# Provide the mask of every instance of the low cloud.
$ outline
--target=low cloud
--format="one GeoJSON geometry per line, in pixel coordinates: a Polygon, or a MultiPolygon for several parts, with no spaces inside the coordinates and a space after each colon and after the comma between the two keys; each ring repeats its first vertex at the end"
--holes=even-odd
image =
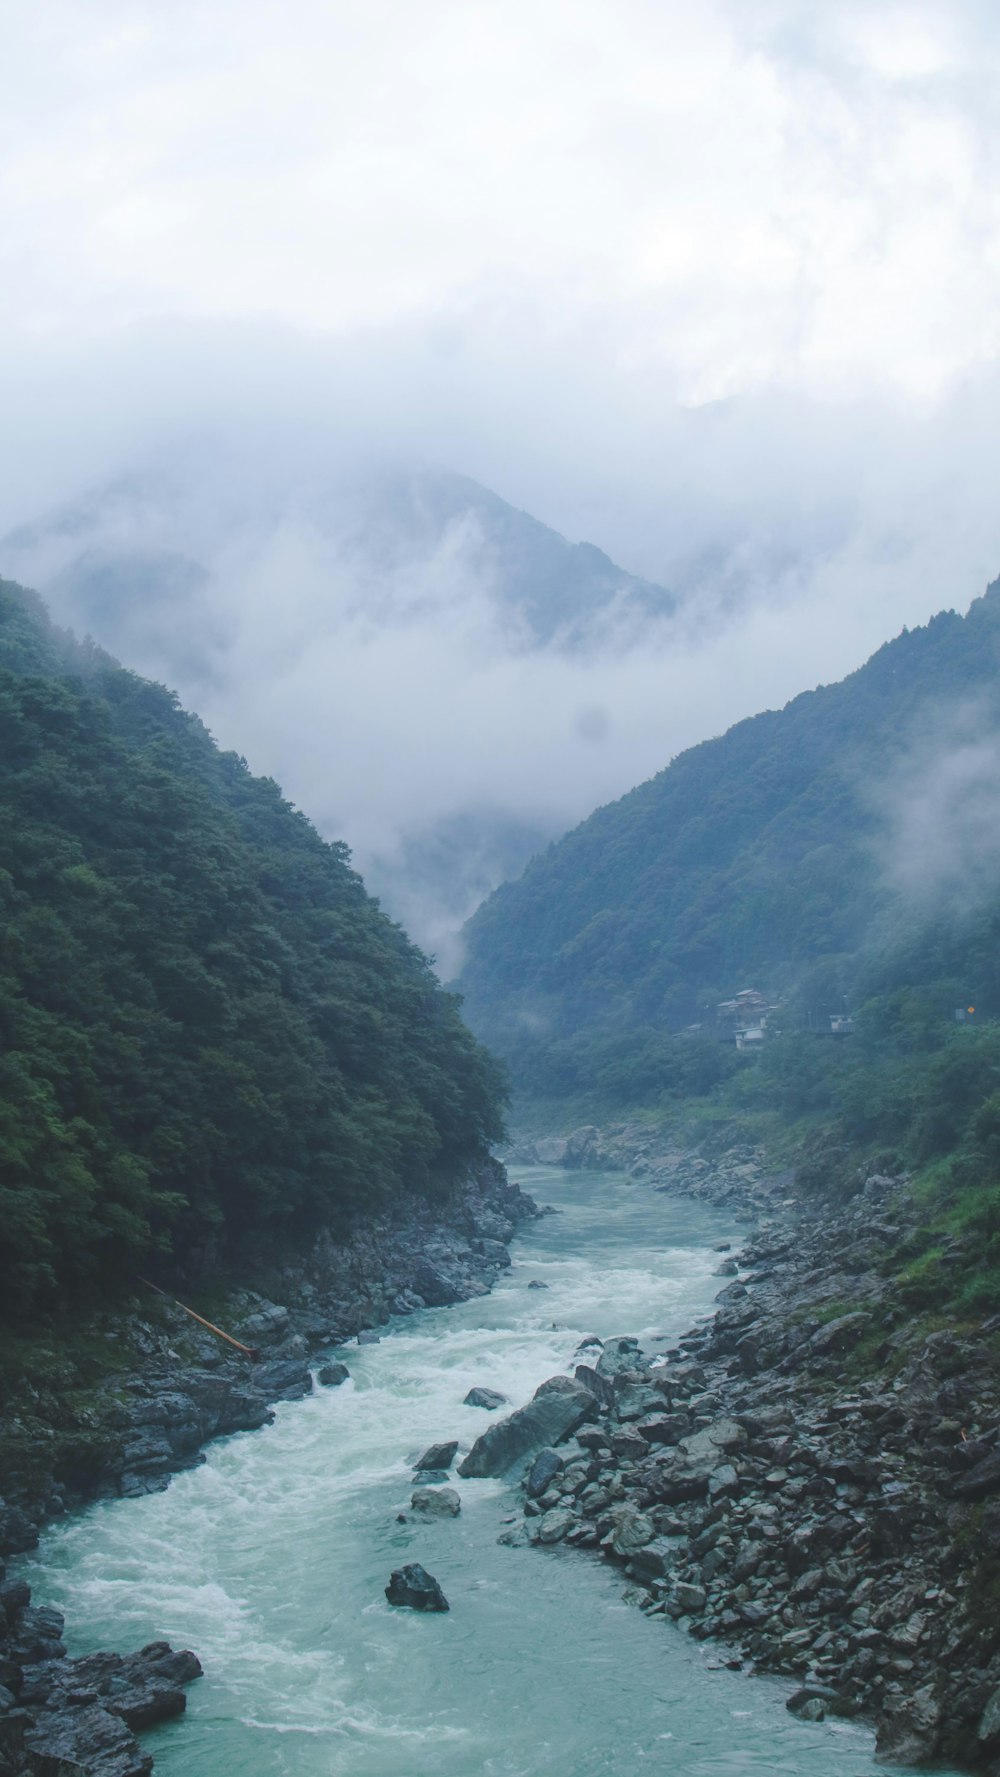
{"type": "Polygon", "coordinates": [[[955,918],[964,918],[995,902],[1000,871],[1000,734],[997,730],[997,713],[984,699],[970,701],[957,710],[940,713],[930,732],[916,742],[904,768],[896,774],[878,801],[888,824],[882,857],[886,878],[916,913],[930,918],[945,909],[955,918]]]}

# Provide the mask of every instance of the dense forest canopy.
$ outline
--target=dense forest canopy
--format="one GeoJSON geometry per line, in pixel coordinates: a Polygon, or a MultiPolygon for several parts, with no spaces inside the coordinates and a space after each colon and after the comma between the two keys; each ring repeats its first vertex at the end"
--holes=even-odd
{"type": "Polygon", "coordinates": [[[367,894],[342,845],[327,845],[272,781],[252,777],[241,757],[222,751],[172,694],[52,627],[35,595],[0,581],[0,1308],[12,1314],[125,1277],[139,1259],[174,1265],[253,1237],[282,1235],[384,1203],[397,1192],[440,1187],[483,1153],[501,1131],[502,1075],[461,1022],[456,999],[440,988],[428,962],[367,894]]]}
{"type": "MultiPolygon", "coordinates": [[[[749,986],[785,1003],[787,1018],[842,1010],[884,987],[939,982],[948,1008],[970,992],[1000,1010],[1000,968],[993,932],[1000,894],[940,900],[901,890],[891,853],[895,830],[936,757],[1000,733],[1000,584],[961,617],[950,611],[891,642],[845,681],[815,690],[687,751],[656,777],[595,814],[493,895],[470,921],[460,986],[472,1028],[510,1061],[516,1086],[524,1093],[562,1097],[600,1085],[605,1097],[627,1101],[646,1078],[661,1085],[675,1074],[711,1085],[732,1068],[689,1028],[710,1030],[717,1003],[749,986]]],[[[907,836],[917,878],[935,834],[907,836]]],[[[1000,794],[979,821],[1000,817],[1000,794]]]]}

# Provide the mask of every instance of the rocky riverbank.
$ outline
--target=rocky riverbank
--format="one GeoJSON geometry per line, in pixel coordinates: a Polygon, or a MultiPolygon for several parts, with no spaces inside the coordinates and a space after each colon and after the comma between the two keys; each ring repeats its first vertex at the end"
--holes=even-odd
{"type": "MultiPolygon", "coordinates": [[[[11,1377],[0,1417],[0,1556],[32,1549],[45,1519],[97,1497],[137,1495],[167,1486],[172,1473],[202,1460],[203,1445],[215,1437],[265,1424],[277,1400],[299,1397],[312,1389],[316,1352],[371,1333],[395,1315],[484,1296],[511,1259],[506,1245],[520,1222],[539,1213],[531,1199],[508,1181],[502,1166],[489,1162],[448,1197],[434,1203],[414,1200],[383,1218],[366,1221],[344,1240],[323,1233],[304,1254],[277,1264],[257,1264],[254,1290],[229,1291],[209,1315],[260,1355],[255,1362],[237,1353],[170,1303],[154,1297],[100,1317],[62,1341],[55,1333],[40,1377],[38,1343],[31,1347],[32,1372],[11,1377]]],[[[193,1653],[175,1654],[162,1642],[125,1658],[108,1653],[67,1660],[60,1613],[32,1605],[27,1585],[0,1565],[0,1777],[141,1777],[153,1767],[132,1732],[184,1709],[184,1685],[201,1670],[193,1653]]],[[[349,1374],[345,1364],[331,1364],[318,1372],[332,1386],[349,1374]]]]}
{"type": "Polygon", "coordinates": [[[60,1612],[31,1604],[29,1587],[19,1579],[8,1579],[0,1562],[0,1777],[148,1777],[154,1759],[141,1749],[135,1732],[176,1717],[187,1707],[184,1687],[201,1674],[200,1662],[190,1651],[175,1652],[166,1642],[156,1642],[129,1656],[101,1652],[77,1659],[67,1659],[60,1612]]]}
{"type": "MultiPolygon", "coordinates": [[[[828,1714],[857,1715],[876,1722],[879,1754],[892,1763],[915,1764],[943,1760],[1000,1773],[1000,1319],[962,1328],[918,1325],[891,1282],[916,1214],[905,1179],[870,1176],[846,1205],[821,1208],[790,1195],[789,1181],[764,1178],[754,1153],[738,1148],[710,1165],[651,1145],[640,1166],[655,1188],[688,1192],[750,1209],[761,1222],[737,1258],[720,1253],[718,1311],[672,1349],[640,1351],[634,1338],[595,1342],[579,1353],[574,1377],[553,1378],[527,1410],[557,1427],[526,1473],[524,1519],[506,1538],[591,1549],[624,1566],[634,1601],[651,1617],[673,1617],[700,1639],[722,1643],[726,1658],[788,1676],[791,1708],[816,1721],[828,1714]],[[545,1399],[563,1394],[560,1413],[545,1399]]],[[[623,1164],[622,1148],[579,1141],[590,1165],[623,1164]]],[[[497,1472],[475,1447],[469,1472],[497,1472]]]]}
{"type": "MultiPolygon", "coordinates": [[[[507,1244],[519,1222],[538,1213],[535,1204],[491,1161],[440,1203],[412,1200],[391,1214],[364,1222],[345,1240],[322,1233],[305,1253],[276,1265],[256,1264],[253,1289],[230,1290],[209,1316],[260,1354],[251,1362],[168,1302],[153,1296],[73,1329],[73,1343],[53,1333],[50,1369],[10,1380],[0,1414],[0,1556],[33,1548],[43,1520],[96,1497],[139,1495],[166,1485],[172,1473],[202,1460],[203,1446],[213,1438],[267,1423],[274,1402],[310,1392],[316,1350],[338,1344],[426,1305],[440,1306],[487,1294],[500,1271],[511,1263],[507,1244]]],[[[195,1283],[185,1293],[205,1312],[195,1283]]]]}

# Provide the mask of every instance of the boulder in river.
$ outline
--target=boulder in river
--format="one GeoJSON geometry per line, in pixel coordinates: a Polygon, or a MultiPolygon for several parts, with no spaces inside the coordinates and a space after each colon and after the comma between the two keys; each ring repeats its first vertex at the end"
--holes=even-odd
{"type": "Polygon", "coordinates": [[[450,1468],[458,1449],[458,1440],[433,1444],[424,1451],[416,1465],[417,1471],[428,1471],[433,1470],[447,1472],[450,1468]]]}
{"type": "Polygon", "coordinates": [[[385,1594],[390,1604],[427,1612],[448,1611],[450,1607],[437,1580],[421,1564],[413,1563],[391,1573],[389,1585],[385,1589],[385,1594]]]}
{"type": "Polygon", "coordinates": [[[453,1488],[424,1486],[416,1489],[411,1496],[411,1505],[413,1510],[426,1517],[444,1518],[458,1516],[461,1510],[460,1496],[453,1488]]]}
{"type": "Polygon", "coordinates": [[[507,1403],[507,1397],[497,1391],[481,1386],[476,1386],[471,1389],[464,1398],[463,1404],[480,1407],[492,1411],[507,1403]]]}
{"type": "Polygon", "coordinates": [[[560,1378],[561,1387],[549,1389],[545,1383],[528,1404],[503,1420],[490,1425],[475,1443],[457,1470],[462,1477],[498,1476],[504,1474],[517,1463],[546,1446],[560,1443],[569,1437],[584,1423],[597,1417],[598,1407],[593,1394],[571,1378],[560,1378]]]}
{"type": "Polygon", "coordinates": [[[338,1362],[332,1362],[322,1366],[317,1373],[317,1380],[323,1386],[333,1387],[341,1385],[351,1376],[345,1364],[338,1362]]]}

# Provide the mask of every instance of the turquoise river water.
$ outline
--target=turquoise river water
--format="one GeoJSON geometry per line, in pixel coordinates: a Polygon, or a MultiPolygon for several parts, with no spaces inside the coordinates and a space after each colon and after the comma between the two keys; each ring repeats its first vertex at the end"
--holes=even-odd
{"type": "Polygon", "coordinates": [[[27,1572],[38,1598],[67,1611],[72,1652],[133,1647],[160,1635],[200,1653],[206,1675],[190,1689],[187,1716],[147,1737],[161,1777],[632,1777],[644,1771],[679,1777],[875,1777],[872,1736],[856,1724],[798,1724],[783,1707],[788,1685],[725,1670],[716,1651],[624,1602],[623,1575],[591,1554],[498,1546],[504,1518],[519,1509],[515,1492],[501,1481],[461,1481],[462,1515],[446,1522],[398,1524],[395,1516],[410,1503],[412,1459],[431,1441],[455,1436],[468,1445],[489,1420],[461,1399],[476,1382],[501,1390],[515,1406],[569,1360],[583,1335],[626,1333],[673,1338],[711,1307],[716,1240],[740,1238],[715,1209],[666,1198],[620,1175],[528,1168],[514,1176],[561,1212],[527,1227],[513,1245],[513,1266],[490,1297],[397,1321],[378,1344],[346,1351],[352,1382],[279,1407],[273,1426],[215,1443],[202,1466],[176,1477],[167,1491],[141,1500],[105,1502],[51,1528],[27,1572]],[[441,1580],[451,1613],[428,1617],[389,1608],[382,1593],[392,1567],[418,1560],[441,1580]]]}

